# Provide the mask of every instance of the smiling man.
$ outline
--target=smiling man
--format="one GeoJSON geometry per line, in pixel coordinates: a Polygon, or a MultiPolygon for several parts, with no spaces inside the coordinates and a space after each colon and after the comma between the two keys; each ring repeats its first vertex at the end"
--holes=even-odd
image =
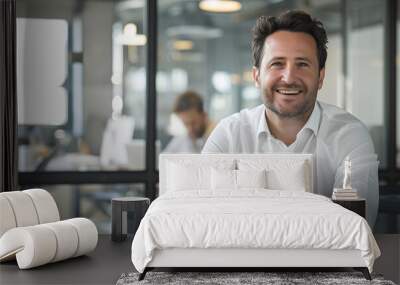
{"type": "Polygon", "coordinates": [[[378,192],[378,165],[371,138],[366,127],[356,117],[337,107],[317,101],[318,90],[322,88],[325,72],[325,64],[327,56],[327,37],[322,23],[301,11],[289,11],[277,17],[259,17],[253,31],[252,50],[254,67],[253,74],[255,85],[259,88],[264,104],[251,109],[246,109],[222,120],[211,134],[203,149],[202,153],[259,153],[274,152],[311,153],[315,154],[314,185],[316,193],[331,197],[333,188],[342,186],[344,161],[348,156],[352,162],[352,186],[358,190],[359,196],[367,199],[367,220],[372,227],[376,218],[379,197],[378,192]]]}

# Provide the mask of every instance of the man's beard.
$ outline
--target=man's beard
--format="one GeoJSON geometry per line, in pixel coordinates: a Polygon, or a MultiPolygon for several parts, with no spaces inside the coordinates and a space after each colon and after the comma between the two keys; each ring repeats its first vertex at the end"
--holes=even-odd
{"type": "MultiPolygon", "coordinates": [[[[271,99],[274,99],[273,96],[267,96],[271,93],[269,90],[267,95],[266,92],[264,92],[263,97],[263,99],[265,107],[277,115],[282,118],[290,119],[291,118],[301,118],[306,114],[313,109],[315,102],[314,98],[315,100],[318,90],[319,89],[315,90],[312,90],[309,95],[308,93],[303,103],[300,105],[296,106],[295,110],[291,111],[279,110],[276,105],[275,107],[273,100],[271,103],[271,99]],[[311,94],[314,93],[315,91],[315,94],[311,94]]],[[[304,96],[301,94],[297,94],[299,95],[285,95],[288,96],[304,96]]],[[[272,88],[272,92],[273,94],[275,92],[276,88],[272,88]]],[[[303,93],[307,91],[303,89],[303,93]]]]}
{"type": "Polygon", "coordinates": [[[267,101],[265,101],[264,105],[271,111],[277,115],[282,118],[292,118],[303,117],[303,115],[307,113],[314,107],[314,102],[312,105],[311,102],[306,101],[300,106],[295,110],[291,112],[282,111],[277,109],[274,105],[267,101]]]}

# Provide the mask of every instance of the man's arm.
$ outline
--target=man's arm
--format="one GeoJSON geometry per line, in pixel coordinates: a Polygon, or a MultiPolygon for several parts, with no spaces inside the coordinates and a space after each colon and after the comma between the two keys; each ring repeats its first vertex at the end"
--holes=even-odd
{"type": "Polygon", "coordinates": [[[208,153],[229,153],[230,151],[230,137],[226,122],[227,121],[221,120],[223,121],[219,122],[208,138],[203,148],[201,153],[205,154],[208,153]]]}

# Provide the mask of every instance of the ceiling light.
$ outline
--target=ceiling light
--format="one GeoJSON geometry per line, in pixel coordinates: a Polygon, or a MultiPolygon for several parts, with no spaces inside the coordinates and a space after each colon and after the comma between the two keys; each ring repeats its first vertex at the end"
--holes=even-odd
{"type": "Polygon", "coordinates": [[[210,12],[223,13],[235,12],[240,10],[241,8],[241,3],[237,1],[231,0],[202,0],[199,4],[199,8],[204,11],[210,12]]]}
{"type": "Polygon", "coordinates": [[[193,49],[193,45],[194,45],[192,41],[188,40],[177,40],[173,42],[173,48],[176,50],[189,50],[193,49]]]}

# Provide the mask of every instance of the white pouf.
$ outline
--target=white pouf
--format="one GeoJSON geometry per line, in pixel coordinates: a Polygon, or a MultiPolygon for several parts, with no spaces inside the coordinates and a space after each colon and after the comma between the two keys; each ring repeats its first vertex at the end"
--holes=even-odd
{"type": "Polygon", "coordinates": [[[9,260],[16,259],[20,269],[26,269],[83,255],[95,249],[98,241],[98,234],[97,229],[94,223],[88,219],[84,218],[75,218],[63,221],[59,221],[60,218],[57,206],[52,196],[46,191],[42,189],[31,189],[23,191],[16,191],[0,193],[0,262],[9,260]]]}

